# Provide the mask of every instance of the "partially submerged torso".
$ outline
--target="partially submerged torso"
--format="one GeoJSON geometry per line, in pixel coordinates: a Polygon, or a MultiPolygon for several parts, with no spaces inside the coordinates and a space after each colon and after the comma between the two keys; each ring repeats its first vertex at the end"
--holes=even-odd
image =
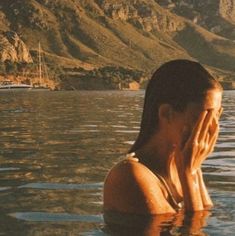
{"type": "Polygon", "coordinates": [[[104,211],[114,211],[126,213],[141,214],[157,214],[174,213],[178,211],[181,207],[180,203],[174,197],[168,185],[164,179],[159,175],[153,172],[139,161],[132,153],[127,158],[120,162],[112,168],[106,178],[104,186],[104,211]]]}

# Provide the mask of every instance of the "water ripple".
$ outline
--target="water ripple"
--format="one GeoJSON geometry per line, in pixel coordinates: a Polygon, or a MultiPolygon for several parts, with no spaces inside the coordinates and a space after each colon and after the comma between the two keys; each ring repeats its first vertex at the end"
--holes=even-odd
{"type": "Polygon", "coordinates": [[[102,189],[103,185],[103,183],[78,184],[71,184],[53,183],[30,183],[23,185],[17,187],[20,188],[25,188],[40,189],[57,190],[93,190],[102,189]]]}
{"type": "Polygon", "coordinates": [[[10,216],[21,220],[39,222],[72,222],[76,221],[80,222],[99,223],[103,223],[103,219],[102,215],[81,215],[77,214],[59,213],[55,213],[37,212],[17,212],[8,214],[10,216]]]}
{"type": "Polygon", "coordinates": [[[6,167],[8,168],[0,168],[0,172],[7,171],[11,171],[20,170],[20,168],[10,167],[6,167]]]}

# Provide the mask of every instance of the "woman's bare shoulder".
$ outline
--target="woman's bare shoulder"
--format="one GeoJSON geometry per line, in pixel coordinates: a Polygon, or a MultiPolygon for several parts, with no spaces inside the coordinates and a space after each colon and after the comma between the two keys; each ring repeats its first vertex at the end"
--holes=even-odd
{"type": "Polygon", "coordinates": [[[114,166],[109,172],[106,178],[106,182],[110,180],[110,177],[112,181],[118,181],[122,180],[129,181],[133,181],[144,182],[145,179],[148,178],[148,180],[152,182],[152,181],[156,183],[157,179],[155,175],[145,166],[139,162],[140,161],[136,158],[132,157],[131,158],[127,158],[121,161],[114,166]]]}
{"type": "Polygon", "coordinates": [[[149,169],[142,164],[138,162],[138,158],[127,158],[114,166],[110,171],[107,176],[105,180],[104,189],[104,210],[113,210],[131,213],[156,214],[175,212],[174,210],[167,201],[164,189],[162,189],[160,181],[156,177],[149,169]]]}

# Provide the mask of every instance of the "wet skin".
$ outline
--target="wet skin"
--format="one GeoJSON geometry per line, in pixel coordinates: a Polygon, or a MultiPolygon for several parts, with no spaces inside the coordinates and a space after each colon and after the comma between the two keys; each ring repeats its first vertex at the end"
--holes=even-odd
{"type": "Polygon", "coordinates": [[[128,158],[114,166],[106,177],[104,188],[104,211],[113,211],[142,214],[156,214],[175,213],[176,210],[169,201],[170,198],[169,193],[156,175],[159,174],[164,178],[177,202],[184,201],[184,211],[199,211],[204,210],[213,205],[204,183],[201,168],[202,163],[213,150],[219,131],[219,118],[222,112],[221,103],[222,94],[220,90],[208,90],[202,103],[189,103],[185,110],[182,112],[175,111],[169,104],[163,104],[159,109],[159,125],[157,131],[145,145],[139,148],[136,152],[136,158],[128,158]]]}

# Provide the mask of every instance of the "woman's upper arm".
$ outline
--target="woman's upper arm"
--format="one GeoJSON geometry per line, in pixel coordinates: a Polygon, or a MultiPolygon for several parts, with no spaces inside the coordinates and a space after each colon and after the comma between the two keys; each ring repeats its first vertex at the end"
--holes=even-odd
{"type": "Polygon", "coordinates": [[[141,164],[135,161],[126,160],[122,162],[117,165],[111,170],[106,178],[104,186],[104,210],[112,210],[121,212],[141,214],[154,214],[175,213],[175,210],[171,206],[166,199],[158,181],[151,171],[141,164]]]}

